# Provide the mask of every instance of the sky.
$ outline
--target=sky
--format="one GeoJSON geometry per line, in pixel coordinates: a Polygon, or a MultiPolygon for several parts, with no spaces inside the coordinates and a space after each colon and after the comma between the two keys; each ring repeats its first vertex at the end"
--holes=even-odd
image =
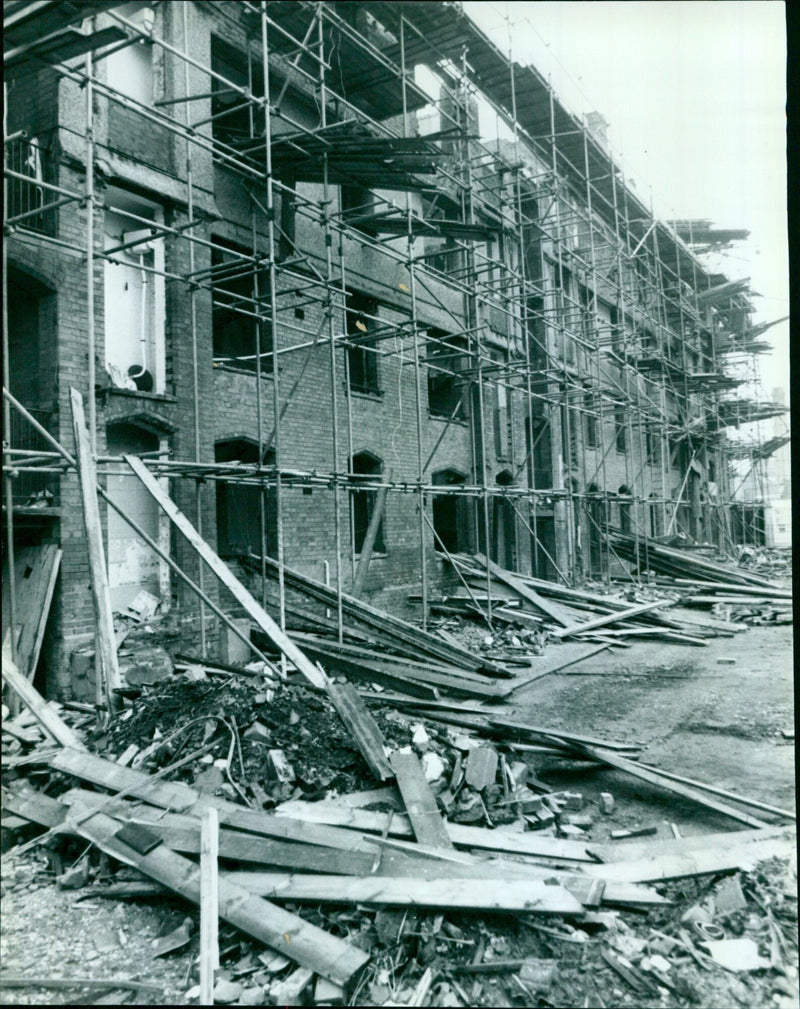
{"type": "MultiPolygon", "coordinates": [[[[717,227],[749,229],[751,236],[710,265],[734,279],[750,276],[754,293],[755,322],[770,321],[788,315],[789,289],[786,206],[786,53],[784,4],[778,0],[603,0],[488,2],[465,0],[464,9],[503,52],[511,51],[514,60],[536,66],[570,110],[579,115],[598,110],[609,123],[608,140],[639,197],[661,218],[709,218],[717,227]]],[[[763,390],[769,396],[774,386],[788,387],[789,322],[773,327],[764,338],[775,347],[773,355],[760,357],[763,390]]]]}

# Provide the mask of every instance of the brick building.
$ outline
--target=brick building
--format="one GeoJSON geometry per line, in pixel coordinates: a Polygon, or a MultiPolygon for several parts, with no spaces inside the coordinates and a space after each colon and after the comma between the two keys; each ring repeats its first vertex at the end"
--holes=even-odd
{"type": "MultiPolygon", "coordinates": [[[[418,615],[407,597],[430,598],[455,581],[447,553],[482,551],[508,569],[569,581],[625,571],[605,537],[610,528],[639,539],[676,532],[725,547],[730,534],[725,426],[779,409],[731,399],[736,382],[724,374],[725,355],[753,344],[747,288],[710,273],[670,225],[655,220],[625,181],[594,120],[579,121],[533,68],[510,63],[457,5],[442,3],[186,3],[6,3],[8,386],[12,394],[70,453],[74,450],[70,388],[83,394],[106,492],[195,580],[203,577],[194,556],[120,457],[143,455],[181,508],[236,571],[243,555],[267,553],[294,569],[349,591],[381,484],[391,485],[368,571],[364,594],[378,605],[418,615]],[[481,139],[484,110],[500,117],[511,140],[481,139]]],[[[85,694],[69,655],[93,644],[94,624],[80,497],[75,472],[40,455],[51,448],[17,411],[11,411],[11,539],[18,548],[58,542],[64,554],[41,664],[51,691],[85,694]]],[[[123,611],[142,589],[159,597],[189,640],[200,634],[198,605],[188,590],[114,512],[102,507],[112,604],[123,611]]],[[[277,585],[256,579],[252,588],[274,607],[277,585]]],[[[227,610],[231,602],[206,574],[204,589],[227,610]]],[[[215,624],[206,610],[204,630],[214,640],[215,624]]]]}

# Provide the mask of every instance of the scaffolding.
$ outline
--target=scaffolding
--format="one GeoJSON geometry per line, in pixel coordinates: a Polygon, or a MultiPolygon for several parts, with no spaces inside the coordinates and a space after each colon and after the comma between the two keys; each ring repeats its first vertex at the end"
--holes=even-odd
{"type": "MultiPolygon", "coordinates": [[[[619,162],[587,124],[568,112],[544,77],[503,53],[462,13],[447,4],[276,2],[204,3],[220,28],[210,64],[190,53],[192,4],[155,4],[151,19],[132,19],[110,4],[88,4],[95,24],[83,34],[85,54],[58,62],[42,49],[32,9],[28,33],[12,39],[16,73],[45,64],[84,92],[84,187],[70,188],[36,168],[36,140],[4,128],[4,223],[6,234],[84,255],[86,263],[88,425],[101,477],[126,473],[122,457],[98,453],[95,359],[96,267],[156,239],[169,247],[166,262],[140,268],[187,291],[194,413],[192,457],[146,459],[153,474],[194,482],[194,522],[202,535],[205,488],[222,483],[259,487],[261,593],[267,603],[269,525],[273,523],[280,626],[285,629],[284,566],[293,563],[284,536],[286,496],[301,487],[326,490],[333,500],[334,580],[340,641],[344,584],[355,572],[353,499],[364,492],[409,495],[416,502],[422,621],[426,627],[432,551],[447,558],[448,548],[430,515],[432,502],[450,497],[464,503],[473,545],[505,564],[572,584],[581,577],[637,579],[616,557],[608,537],[612,528],[630,534],[645,554],[649,538],[678,533],[730,550],[731,459],[742,452],[726,438],[726,428],[776,415],[780,406],[735,398],[743,360],[755,370],[763,327],[752,326],[747,284],[710,274],[692,248],[691,222],[659,222],[626,182],[619,162]],[[98,100],[127,111],[170,135],[185,151],[186,222],[169,224],[113,207],[147,235],[105,249],[95,236],[97,214],[110,208],[95,191],[95,173],[106,152],[95,138],[98,100]],[[203,457],[198,298],[209,295],[214,309],[253,327],[246,349],[215,355],[214,366],[255,373],[256,459],[248,462],[219,462],[203,457]],[[405,474],[363,473],[354,470],[354,399],[378,362],[389,357],[413,373],[413,425],[403,425],[402,438],[415,441],[405,474]],[[331,420],[329,465],[325,471],[284,466],[287,411],[319,355],[327,353],[331,420]],[[99,71],[110,54],[135,45],[159,50],[170,68],[160,97],[149,104],[112,87],[99,71]],[[224,244],[211,216],[198,210],[197,164],[207,158],[249,202],[248,248],[240,221],[224,244]],[[472,470],[458,483],[434,479],[436,452],[454,428],[468,432],[472,470]],[[377,257],[394,284],[383,284],[381,312],[353,293],[365,286],[351,250],[377,257]],[[56,215],[67,205],[87,207],[83,242],[59,235],[56,215]],[[476,101],[486,102],[514,140],[480,138],[476,101]],[[300,95],[317,119],[293,115],[286,96],[300,95]],[[492,529],[501,508],[506,517],[504,557],[492,529]],[[415,68],[424,64],[440,88],[433,94],[415,68]],[[441,399],[426,419],[426,383],[441,399]],[[281,364],[293,362],[294,379],[285,391],[281,364]],[[493,481],[489,461],[506,467],[493,481]]],[[[15,481],[19,475],[64,476],[71,464],[52,446],[5,439],[6,546],[13,579],[15,481]]],[[[201,650],[206,655],[207,598],[199,565],[201,650]]],[[[9,372],[6,242],[3,259],[5,372],[9,372]]],[[[19,403],[6,389],[3,420],[8,433],[19,403]]],[[[492,621],[492,578],[487,570],[485,619],[492,621]]],[[[764,462],[755,445],[750,454],[757,473],[764,462]]],[[[26,24],[25,3],[10,12],[26,24]]]]}

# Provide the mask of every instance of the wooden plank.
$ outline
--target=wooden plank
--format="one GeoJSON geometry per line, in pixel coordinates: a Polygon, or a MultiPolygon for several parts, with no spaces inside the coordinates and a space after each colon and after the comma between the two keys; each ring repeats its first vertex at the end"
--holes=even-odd
{"type": "MultiPolygon", "coordinates": [[[[583,903],[596,878],[530,863],[501,857],[476,856],[465,852],[458,852],[458,862],[441,860],[441,849],[433,853],[438,856],[435,861],[421,856],[414,844],[396,841],[402,848],[400,852],[385,851],[374,874],[380,876],[412,877],[416,879],[471,878],[477,874],[486,879],[556,879],[583,903]]],[[[68,809],[63,802],[39,793],[13,794],[3,790],[3,807],[27,820],[49,828],[65,823],[68,809]]],[[[610,904],[653,905],[669,902],[647,887],[625,882],[608,882],[604,880],[603,901],[610,904]]],[[[181,817],[174,814],[148,814],[146,808],[141,807],[130,814],[151,829],[158,828],[168,845],[173,838],[169,832],[174,821],[189,821],[190,817],[181,817]]],[[[292,862],[290,850],[284,862],[284,868],[321,870],[327,874],[347,875],[347,868],[342,861],[342,853],[322,854],[313,867],[292,862]]],[[[353,862],[354,876],[370,875],[374,859],[373,847],[358,868],[353,862]]],[[[106,797],[93,793],[81,793],[88,810],[106,797]]],[[[245,886],[247,879],[260,880],[260,872],[238,871],[235,877],[245,886]]],[[[742,831],[727,835],[736,838],[752,834],[762,839],[764,832],[742,831]]],[[[284,848],[309,849],[307,845],[297,843],[284,848]]],[[[185,849],[196,853],[198,847],[190,842],[185,849]]],[[[619,846],[609,846],[616,860],[619,846]]],[[[381,844],[381,838],[372,838],[372,845],[381,844]]],[[[114,818],[120,819],[118,808],[113,808],[114,818]]],[[[196,825],[192,829],[196,838],[196,825]]]]}
{"type": "MultiPolygon", "coordinates": [[[[453,823],[444,821],[451,843],[459,847],[493,850],[538,857],[549,857],[571,861],[591,861],[592,857],[582,842],[539,836],[536,832],[514,833],[453,823]]],[[[287,802],[276,808],[277,815],[354,829],[371,833],[382,833],[387,827],[387,814],[367,810],[343,808],[334,803],[323,801],[311,803],[298,800],[287,802]]],[[[413,834],[410,818],[402,814],[394,814],[388,829],[389,836],[412,838],[413,834]]]]}
{"type": "Polygon", "coordinates": [[[605,643],[592,647],[568,660],[556,659],[543,669],[537,669],[514,683],[508,692],[510,694],[547,675],[553,674],[585,660],[607,649],[609,645],[605,643]]]}
{"type": "Polygon", "coordinates": [[[682,854],[666,854],[655,857],[586,867],[586,872],[612,881],[629,882],[644,882],[718,873],[753,865],[760,860],[774,857],[789,858],[796,850],[796,838],[774,838],[765,840],[754,841],[738,848],[705,848],[695,849],[682,854]]]}
{"type": "MultiPolygon", "coordinates": [[[[342,593],[342,607],[344,612],[371,628],[379,639],[396,641],[415,657],[432,658],[475,671],[484,670],[495,675],[508,675],[503,667],[475,655],[462,647],[457,648],[399,618],[378,609],[345,593],[342,593]]],[[[284,566],[284,575],[286,584],[334,608],[338,605],[337,593],[323,584],[284,566]]],[[[277,575],[277,563],[270,558],[265,558],[267,569],[277,575]]],[[[260,564],[262,559],[254,557],[254,562],[260,564]]]]}
{"type": "Polygon", "coordinates": [[[131,768],[127,768],[93,754],[76,752],[76,746],[61,751],[51,759],[50,766],[54,769],[77,777],[113,791],[123,791],[135,797],[165,808],[180,811],[188,810],[197,800],[198,794],[186,784],[151,779],[147,774],[131,768]]]}
{"type": "Polygon", "coordinates": [[[219,830],[217,809],[208,808],[203,811],[201,822],[200,875],[200,963],[199,968],[200,994],[199,1005],[212,1005],[215,973],[219,966],[218,920],[219,916],[218,839],[219,830]]]}
{"type": "Polygon", "coordinates": [[[428,847],[452,849],[453,845],[448,834],[434,796],[427,781],[419,758],[413,752],[405,753],[396,750],[391,756],[391,765],[417,842],[428,847]]]}
{"type": "Polygon", "coordinates": [[[761,829],[738,829],[729,831],[640,841],[636,840],[608,843],[600,842],[586,846],[601,862],[614,863],[626,860],[652,859],[664,855],[682,855],[701,848],[712,850],[740,849],[753,842],[794,836],[794,828],[781,827],[761,829]]]}
{"type": "Polygon", "coordinates": [[[80,488],[90,571],[90,583],[96,623],[98,670],[98,699],[104,688],[106,703],[109,711],[119,709],[121,702],[120,696],[114,693],[121,685],[103,535],[96,489],[97,479],[96,466],[85,421],[82,396],[74,387],[70,391],[77,471],[80,488]]]}
{"type": "Polygon", "coordinates": [[[78,751],[85,751],[86,747],[69,727],[45,701],[34,687],[19,671],[9,657],[2,655],[2,672],[4,681],[20,698],[50,736],[63,746],[78,751]]]}
{"type": "MultiPolygon", "coordinates": [[[[21,673],[31,681],[35,671],[61,559],[62,552],[56,544],[47,543],[38,546],[24,547],[15,553],[15,573],[16,609],[18,622],[16,664],[21,673]]],[[[10,614],[3,605],[3,626],[9,628],[10,614]]],[[[7,572],[7,565],[4,569],[4,583],[7,572]]]]}
{"type": "Polygon", "coordinates": [[[731,792],[694,779],[672,773],[645,763],[637,762],[638,766],[656,773],[660,776],[701,790],[765,812],[771,813],[794,822],[796,818],[796,813],[731,792]]]}
{"type": "MultiPolygon", "coordinates": [[[[486,687],[497,687],[485,675],[450,664],[410,658],[389,654],[378,646],[363,646],[347,643],[343,643],[327,638],[302,633],[295,636],[304,645],[313,644],[345,656],[381,665],[414,675],[423,676],[431,671],[486,687]]],[[[504,678],[511,678],[514,674],[507,670],[504,678]]]]}
{"type": "Polygon", "coordinates": [[[48,828],[58,827],[66,817],[66,809],[63,803],[42,793],[29,791],[15,792],[3,787],[2,794],[2,808],[29,821],[48,828]]]}
{"type": "Polygon", "coordinates": [[[763,586],[722,583],[680,578],[675,579],[676,586],[687,586],[714,592],[722,592],[729,591],[734,594],[742,594],[769,597],[791,601],[793,597],[791,590],[783,589],[776,587],[770,588],[763,586]]]}
{"type": "MultiPolygon", "coordinates": [[[[285,910],[254,895],[226,877],[219,880],[219,902],[220,916],[229,923],[295,961],[301,966],[319,973],[340,985],[347,986],[363,968],[370,958],[368,954],[285,910]]],[[[133,866],[150,878],[167,887],[195,905],[200,901],[200,867],[162,844],[144,856],[115,837],[119,822],[99,811],[76,826],[78,833],[113,857],[133,866]]]]}
{"type": "Polygon", "coordinates": [[[311,643],[305,638],[303,645],[306,653],[330,668],[353,676],[411,692],[417,684],[427,687],[428,697],[434,688],[445,690],[456,695],[482,699],[501,700],[505,692],[489,681],[481,682],[432,671],[419,670],[394,664],[391,660],[376,658],[367,659],[355,657],[339,649],[320,642],[311,643]]]}
{"type": "Polygon", "coordinates": [[[383,516],[390,482],[392,478],[391,470],[386,478],[387,482],[380,487],[374,500],[374,505],[359,557],[351,592],[353,598],[358,599],[362,594],[374,546],[383,516]]]}
{"type": "Polygon", "coordinates": [[[487,567],[493,576],[511,588],[521,597],[545,613],[553,620],[565,627],[569,627],[574,621],[574,614],[566,608],[544,598],[509,572],[500,567],[482,554],[476,554],[475,558],[483,567],[487,567]]]}
{"type": "Polygon", "coordinates": [[[57,978],[38,976],[25,977],[0,973],[0,989],[20,989],[29,988],[33,989],[42,988],[52,990],[84,989],[99,990],[120,989],[153,994],[164,994],[165,986],[153,983],[134,980],[128,978],[108,977],[103,979],[83,977],[63,978],[57,978]]]}
{"type": "Polygon", "coordinates": [[[300,670],[313,685],[322,688],[324,683],[319,670],[273,620],[200,535],[191,523],[159,485],[157,481],[137,456],[123,455],[124,459],[168,517],[244,610],[278,647],[285,656],[300,670]]]}
{"type": "MultiPolygon", "coordinates": [[[[295,841],[275,840],[224,827],[218,829],[218,855],[223,858],[305,871],[323,871],[345,875],[363,875],[370,871],[374,859],[371,851],[340,851],[333,848],[295,841]]],[[[134,809],[123,802],[112,801],[106,805],[109,796],[74,789],[66,794],[64,801],[87,812],[102,805],[107,815],[125,822],[141,823],[158,833],[168,846],[184,854],[201,854],[201,841],[196,816],[202,818],[208,809],[212,809],[219,819],[220,811],[212,806],[204,806],[191,815],[167,814],[145,808],[134,809]]]]}
{"type": "Polygon", "coordinates": [[[584,623],[571,625],[562,629],[553,630],[554,635],[562,639],[569,636],[608,625],[623,620],[627,620],[661,607],[670,605],[671,600],[656,600],[650,602],[639,604],[624,611],[619,611],[594,618],[584,623]]]}
{"type": "Polygon", "coordinates": [[[353,686],[349,684],[335,685],[325,676],[327,692],[340,717],[355,739],[368,766],[377,779],[382,782],[393,778],[393,772],[385,754],[385,740],[376,722],[353,686]]]}
{"type": "Polygon", "coordinates": [[[645,768],[619,754],[575,741],[572,746],[580,752],[600,762],[627,772],[640,779],[663,788],[715,811],[756,828],[762,828],[769,825],[747,814],[722,803],[695,789],[664,777],[658,773],[645,768]]]}
{"type": "Polygon", "coordinates": [[[309,843],[344,851],[375,851],[357,834],[325,825],[304,822],[244,808],[219,797],[200,794],[183,783],[154,780],[143,772],[123,767],[92,754],[78,752],[66,748],[49,759],[50,766],[80,779],[111,790],[128,794],[160,808],[197,814],[208,805],[219,810],[221,824],[254,834],[290,841],[309,843]]]}
{"type": "Polygon", "coordinates": [[[510,911],[540,914],[583,914],[583,905],[560,884],[549,885],[543,880],[516,880],[506,883],[502,880],[481,878],[416,880],[407,878],[373,877],[343,879],[336,876],[271,873],[261,873],[257,883],[251,878],[248,885],[257,885],[259,893],[271,899],[312,902],[331,902],[341,904],[364,904],[372,906],[423,907],[445,910],[510,911]]]}
{"type": "Polygon", "coordinates": [[[58,548],[53,555],[49,570],[49,575],[43,596],[39,605],[39,616],[27,676],[32,682],[37,667],[56,584],[63,554],[62,550],[58,548]]]}

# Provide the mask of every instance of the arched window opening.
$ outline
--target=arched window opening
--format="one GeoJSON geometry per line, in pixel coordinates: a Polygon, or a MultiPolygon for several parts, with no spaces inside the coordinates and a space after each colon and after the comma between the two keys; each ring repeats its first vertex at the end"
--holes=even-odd
{"type": "MultiPolygon", "coordinates": [[[[356,555],[361,553],[377,499],[377,490],[353,489],[351,493],[351,511],[353,535],[353,548],[356,555]]],[[[383,472],[383,463],[378,457],[368,452],[360,452],[352,457],[350,480],[355,489],[361,483],[378,480],[383,472]]],[[[384,519],[381,518],[373,548],[374,552],[385,554],[384,519]]]]}

